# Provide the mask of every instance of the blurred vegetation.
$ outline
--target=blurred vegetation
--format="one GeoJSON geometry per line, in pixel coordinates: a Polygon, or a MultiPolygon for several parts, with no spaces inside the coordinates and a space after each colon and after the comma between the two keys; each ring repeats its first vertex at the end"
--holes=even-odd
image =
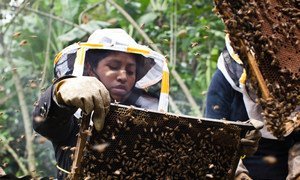
{"type": "Polygon", "coordinates": [[[156,46],[169,60],[171,90],[170,95],[173,104],[169,110],[173,112],[201,116],[204,110],[205,94],[216,66],[218,56],[224,45],[223,22],[212,12],[213,6],[212,0],[118,0],[56,0],[42,1],[44,0],[28,1],[1,0],[0,5],[0,25],[1,29],[0,34],[0,165],[6,172],[21,176],[27,174],[42,176],[55,176],[55,164],[54,153],[50,143],[44,138],[34,133],[31,127],[31,120],[30,113],[36,100],[41,92],[50,85],[53,77],[53,59],[58,52],[71,43],[84,40],[96,29],[108,27],[113,28],[121,27],[141,43],[151,47],[156,46]],[[120,8],[126,12],[140,28],[155,44],[150,44],[124,14],[120,12],[120,8]],[[116,3],[121,7],[117,9],[116,3]],[[187,91],[181,87],[186,87],[187,91]]]}

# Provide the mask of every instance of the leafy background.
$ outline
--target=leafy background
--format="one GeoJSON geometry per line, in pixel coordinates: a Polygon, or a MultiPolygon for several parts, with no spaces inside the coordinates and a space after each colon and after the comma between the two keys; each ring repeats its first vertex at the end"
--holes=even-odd
{"type": "Polygon", "coordinates": [[[202,116],[205,108],[205,95],[213,73],[216,68],[217,58],[224,45],[224,27],[222,21],[212,12],[213,6],[212,0],[111,0],[51,0],[47,1],[39,0],[1,0],[0,5],[0,85],[0,165],[6,172],[19,176],[30,175],[43,176],[55,177],[55,162],[53,150],[50,142],[32,131],[30,114],[39,95],[44,89],[50,85],[53,77],[53,60],[56,54],[66,46],[72,43],[85,40],[95,29],[121,27],[141,43],[158,50],[167,57],[169,62],[171,90],[170,95],[170,111],[172,112],[197,116],[202,116]]]}

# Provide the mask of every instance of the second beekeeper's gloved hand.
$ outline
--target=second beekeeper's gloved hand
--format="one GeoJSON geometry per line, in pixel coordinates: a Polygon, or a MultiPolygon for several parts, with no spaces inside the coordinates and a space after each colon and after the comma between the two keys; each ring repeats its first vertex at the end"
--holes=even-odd
{"type": "Polygon", "coordinates": [[[250,119],[249,122],[257,129],[249,131],[246,133],[245,137],[241,139],[241,144],[242,154],[247,156],[251,156],[252,155],[257,151],[259,143],[259,141],[262,135],[260,131],[260,130],[263,126],[263,123],[260,121],[254,119],[250,119]]]}
{"type": "Polygon", "coordinates": [[[259,141],[261,137],[261,132],[258,130],[252,130],[248,132],[247,132],[245,137],[241,139],[242,154],[247,156],[251,156],[252,155],[257,151],[259,143],[259,141]]]}
{"type": "Polygon", "coordinates": [[[104,123],[105,117],[109,110],[110,102],[110,97],[109,92],[103,84],[95,77],[81,76],[82,77],[77,77],[64,79],[58,82],[54,90],[54,94],[58,103],[62,105],[73,106],[79,108],[81,108],[84,113],[89,114],[94,111],[92,120],[93,118],[94,125],[97,131],[102,130],[104,123]]]}

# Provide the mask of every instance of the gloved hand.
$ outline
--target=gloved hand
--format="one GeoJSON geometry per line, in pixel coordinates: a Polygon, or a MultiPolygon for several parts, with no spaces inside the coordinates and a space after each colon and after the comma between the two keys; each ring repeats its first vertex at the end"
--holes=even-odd
{"type": "Polygon", "coordinates": [[[110,97],[109,92],[103,84],[95,77],[81,76],[82,77],[70,78],[64,79],[58,82],[54,90],[54,94],[58,103],[62,105],[73,106],[78,107],[76,108],[81,108],[84,113],[89,114],[94,111],[92,120],[93,118],[94,125],[97,131],[102,130],[104,123],[105,117],[109,110],[110,102],[110,97]]]}
{"type": "Polygon", "coordinates": [[[253,179],[249,177],[248,174],[241,172],[243,173],[241,173],[234,178],[236,180],[251,180],[253,179]]]}
{"type": "Polygon", "coordinates": [[[287,117],[288,121],[283,125],[285,130],[285,134],[284,135],[285,137],[292,133],[296,128],[299,128],[300,124],[300,106],[296,106],[298,107],[296,108],[294,113],[293,111],[289,117],[287,117]]]}
{"type": "Polygon", "coordinates": [[[242,154],[247,156],[251,156],[252,155],[257,151],[259,143],[259,141],[261,137],[262,136],[260,131],[256,129],[254,130],[248,131],[245,136],[245,137],[241,139],[241,144],[242,154]]]}
{"type": "Polygon", "coordinates": [[[288,180],[300,180],[300,147],[300,142],[296,142],[290,149],[288,155],[288,169],[289,169],[287,178],[285,179],[288,180]]]}

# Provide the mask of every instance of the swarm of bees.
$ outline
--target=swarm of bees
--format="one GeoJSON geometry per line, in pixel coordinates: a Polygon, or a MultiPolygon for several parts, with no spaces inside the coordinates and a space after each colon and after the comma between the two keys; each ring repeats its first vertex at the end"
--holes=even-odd
{"type": "MultiPolygon", "coordinates": [[[[283,1],[277,0],[268,0],[264,1],[254,0],[249,1],[241,0],[215,0],[215,11],[223,20],[226,27],[226,31],[230,36],[231,45],[235,51],[239,54],[240,59],[242,60],[248,76],[252,77],[253,73],[250,70],[245,51],[242,50],[243,45],[253,52],[259,68],[269,92],[268,98],[262,98],[262,94],[259,89],[256,93],[258,97],[257,102],[261,104],[263,110],[262,115],[266,121],[266,125],[269,131],[278,138],[282,138],[287,132],[289,127],[295,125],[300,124],[300,113],[296,108],[300,105],[300,43],[300,0],[287,0],[283,1]],[[290,115],[296,111],[298,112],[293,116],[299,121],[291,121],[290,115]]],[[[252,78],[250,81],[253,87],[257,87],[257,80],[252,78]]]]}
{"type": "Polygon", "coordinates": [[[117,105],[111,107],[106,119],[104,128],[100,133],[92,129],[92,134],[86,146],[81,163],[81,168],[80,179],[88,178],[91,179],[107,178],[120,179],[183,179],[230,179],[234,172],[240,156],[239,152],[241,135],[248,128],[254,128],[251,126],[239,125],[214,121],[178,116],[166,113],[157,113],[125,106],[117,105]]]}

